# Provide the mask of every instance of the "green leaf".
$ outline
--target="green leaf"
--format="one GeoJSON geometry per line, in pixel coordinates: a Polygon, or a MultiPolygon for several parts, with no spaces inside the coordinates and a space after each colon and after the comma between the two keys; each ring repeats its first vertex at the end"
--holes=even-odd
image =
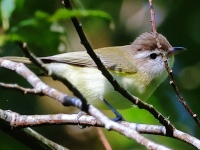
{"type": "Polygon", "coordinates": [[[37,17],[35,18],[41,19],[45,19],[49,18],[49,14],[46,13],[42,11],[36,11],[35,16],[37,17]]]}
{"type": "Polygon", "coordinates": [[[53,22],[56,21],[62,20],[63,19],[67,19],[71,17],[99,17],[106,20],[110,22],[112,22],[112,19],[110,15],[103,11],[97,10],[72,10],[60,9],[56,11],[53,16],[51,16],[49,20],[53,22]]]}

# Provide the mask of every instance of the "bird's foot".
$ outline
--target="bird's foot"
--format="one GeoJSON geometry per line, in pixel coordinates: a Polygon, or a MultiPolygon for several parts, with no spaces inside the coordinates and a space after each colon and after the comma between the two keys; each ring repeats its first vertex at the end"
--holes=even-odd
{"type": "Polygon", "coordinates": [[[112,120],[116,122],[125,121],[122,115],[112,106],[104,99],[103,100],[103,101],[110,109],[116,116],[116,117],[112,119],[112,120]]]}

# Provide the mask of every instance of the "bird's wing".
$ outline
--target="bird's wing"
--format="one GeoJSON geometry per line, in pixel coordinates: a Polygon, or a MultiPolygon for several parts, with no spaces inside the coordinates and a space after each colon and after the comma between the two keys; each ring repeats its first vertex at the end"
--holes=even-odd
{"type": "MultiPolygon", "coordinates": [[[[130,62],[129,59],[126,59],[128,54],[127,54],[122,51],[126,49],[126,46],[122,46],[120,47],[112,47],[96,49],[95,52],[107,69],[120,72],[133,73],[137,71],[136,67],[134,66],[133,62],[130,62]],[[109,48],[109,53],[104,52],[107,50],[108,50],[109,48]]],[[[78,66],[85,67],[97,67],[95,63],[92,59],[87,53],[86,51],[80,51],[78,52],[73,52],[56,55],[47,57],[42,57],[41,60],[45,63],[57,62],[60,63],[65,63],[78,66]]]]}
{"type": "Polygon", "coordinates": [[[96,67],[96,65],[89,55],[84,51],[81,51],[77,52],[72,52],[60,54],[52,56],[44,57],[39,58],[45,63],[50,63],[55,62],[60,63],[64,63],[72,65],[80,66],[85,67],[83,66],[92,67],[96,67]]]}

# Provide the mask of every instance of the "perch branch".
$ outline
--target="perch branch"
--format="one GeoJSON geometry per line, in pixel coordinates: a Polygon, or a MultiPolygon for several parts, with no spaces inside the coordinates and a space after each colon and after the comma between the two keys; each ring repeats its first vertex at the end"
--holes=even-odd
{"type": "MultiPolygon", "coordinates": [[[[17,113],[11,111],[5,110],[0,110],[1,117],[0,118],[5,120],[4,116],[8,116],[9,120],[8,120],[10,125],[13,129],[31,126],[52,125],[80,125],[89,126],[104,127],[104,124],[97,120],[95,117],[87,115],[82,115],[77,121],[78,114],[62,114],[42,115],[21,115],[17,113]]],[[[118,123],[126,127],[130,130],[135,130],[140,133],[143,134],[148,134],[165,136],[174,138],[187,143],[199,149],[200,149],[200,140],[190,135],[179,130],[175,129],[173,135],[169,136],[170,135],[166,135],[166,130],[164,126],[152,125],[146,124],[142,124],[130,123],[125,121],[121,121],[123,122],[118,123]]],[[[122,132],[121,130],[120,133],[122,132]]]]}

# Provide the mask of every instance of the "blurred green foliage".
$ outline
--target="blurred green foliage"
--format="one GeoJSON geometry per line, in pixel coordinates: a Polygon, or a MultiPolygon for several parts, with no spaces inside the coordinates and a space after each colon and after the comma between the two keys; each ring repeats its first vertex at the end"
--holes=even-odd
{"type": "MultiPolygon", "coordinates": [[[[23,54],[15,43],[16,40],[26,41],[32,52],[38,56],[46,56],[68,51],[83,50],[77,35],[69,19],[72,16],[77,16],[82,23],[85,32],[89,40],[94,48],[118,45],[123,45],[131,43],[137,36],[143,32],[151,30],[150,18],[148,1],[144,0],[120,0],[116,1],[112,0],[108,1],[104,0],[99,1],[93,0],[87,0],[83,1],[75,0],[73,2],[75,9],[74,11],[65,10],[61,2],[56,0],[47,1],[45,0],[38,1],[30,0],[0,0],[0,56],[17,55],[22,56],[23,54]]],[[[154,1],[154,7],[156,14],[156,22],[158,31],[167,37],[170,42],[173,46],[185,46],[188,50],[181,54],[177,55],[175,65],[173,69],[176,82],[185,99],[195,113],[200,116],[199,102],[198,104],[200,85],[200,61],[199,57],[200,39],[200,1],[185,1],[179,0],[175,1],[170,0],[166,1],[154,1]]],[[[169,117],[171,122],[179,129],[198,138],[200,137],[199,128],[183,107],[178,101],[176,96],[167,79],[147,102],[152,104],[167,117],[169,117]]],[[[23,114],[41,114],[70,112],[75,113],[72,109],[64,108],[50,99],[46,100],[43,97],[38,100],[38,96],[23,95],[13,91],[0,89],[0,109],[8,109],[23,114]]],[[[81,129],[70,126],[55,127],[51,126],[49,127],[41,127],[33,128],[47,137],[71,149],[104,149],[99,139],[95,128],[81,129]]],[[[134,107],[128,110],[120,111],[126,120],[139,123],[159,124],[148,112],[134,107]]],[[[113,149],[144,149],[140,146],[133,141],[117,133],[104,131],[113,149]]],[[[154,141],[165,145],[174,149],[192,149],[192,147],[182,142],[169,138],[151,135],[146,136],[154,141]]],[[[0,71],[0,82],[11,83],[16,83],[26,87],[30,86],[23,79],[11,71],[1,68],[0,71]]],[[[29,149],[1,132],[0,139],[0,149],[29,149]]]]}

